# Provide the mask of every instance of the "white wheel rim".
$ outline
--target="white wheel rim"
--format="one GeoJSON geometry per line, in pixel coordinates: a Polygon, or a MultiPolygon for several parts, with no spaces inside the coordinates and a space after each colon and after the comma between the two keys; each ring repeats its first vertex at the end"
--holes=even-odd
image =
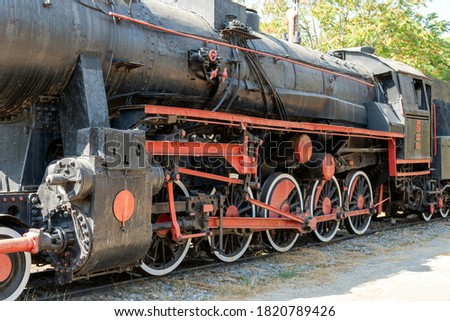
{"type": "Polygon", "coordinates": [[[430,213],[428,214],[424,212],[422,212],[422,215],[421,213],[423,219],[427,222],[431,220],[432,216],[432,214],[430,213]]]}
{"type": "MultiPolygon", "coordinates": [[[[280,180],[284,179],[288,179],[292,182],[299,193],[301,209],[303,212],[303,200],[301,190],[297,182],[293,176],[288,174],[281,174],[275,178],[275,180],[271,184],[267,193],[266,199],[264,201],[267,205],[274,188],[280,180]]],[[[279,246],[273,239],[270,233],[270,230],[267,230],[266,233],[268,240],[270,244],[276,251],[281,252],[285,252],[291,249],[294,246],[299,236],[298,232],[297,234],[292,241],[292,242],[285,246],[279,246]]],[[[270,212],[264,209],[264,217],[268,217],[270,212]]]]}
{"type": "MultiPolygon", "coordinates": [[[[327,237],[322,236],[317,230],[318,229],[314,230],[315,236],[322,242],[329,242],[334,237],[338,230],[340,224],[336,224],[336,226],[333,232],[327,237]]],[[[314,213],[314,205],[316,196],[315,194],[317,190],[317,188],[321,181],[317,180],[314,185],[312,193],[310,208],[311,213],[314,213]]],[[[337,191],[339,199],[339,205],[342,209],[342,196],[340,188],[337,179],[333,176],[332,180],[337,188],[337,191]]]]}
{"type": "Polygon", "coordinates": [[[445,212],[444,209],[439,209],[441,217],[443,218],[447,218],[448,215],[450,210],[448,207],[445,212]]]}
{"type": "MultiPolygon", "coordinates": [[[[31,254],[27,252],[21,252],[20,255],[24,255],[25,263],[25,269],[23,275],[23,277],[20,283],[15,291],[7,297],[2,300],[9,301],[13,301],[18,298],[25,288],[28,282],[30,276],[31,270],[31,254]]],[[[0,235],[4,235],[8,236],[12,238],[21,238],[22,236],[16,231],[10,228],[4,227],[0,227],[0,235]]],[[[1,292],[1,287],[0,290],[1,292]]]]}

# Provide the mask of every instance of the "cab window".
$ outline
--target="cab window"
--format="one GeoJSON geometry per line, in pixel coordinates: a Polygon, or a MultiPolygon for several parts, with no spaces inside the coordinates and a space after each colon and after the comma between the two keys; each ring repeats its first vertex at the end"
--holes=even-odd
{"type": "Polygon", "coordinates": [[[428,110],[427,105],[427,101],[426,94],[424,86],[423,81],[418,79],[414,79],[413,81],[414,85],[414,90],[416,103],[420,111],[421,110],[428,110]]]}

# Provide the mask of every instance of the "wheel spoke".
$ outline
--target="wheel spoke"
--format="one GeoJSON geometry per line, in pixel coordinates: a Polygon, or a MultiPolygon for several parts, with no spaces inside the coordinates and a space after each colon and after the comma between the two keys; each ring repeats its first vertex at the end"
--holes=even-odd
{"type": "MultiPolygon", "coordinates": [[[[334,177],[325,183],[323,189],[319,189],[320,183],[316,181],[312,191],[311,199],[317,199],[319,200],[316,205],[311,201],[311,213],[313,213],[313,216],[320,216],[324,215],[324,205],[327,209],[327,212],[330,205],[332,209],[338,207],[342,207],[342,202],[339,185],[336,178],[334,177]]],[[[318,223],[315,231],[314,229],[314,236],[321,241],[326,242],[332,239],[336,233],[339,226],[337,220],[329,220],[329,221],[318,223]]]]}
{"type": "Polygon", "coordinates": [[[360,195],[365,195],[368,190],[369,186],[367,185],[365,186],[364,187],[364,188],[362,192],[361,191],[360,195]]]}
{"type": "Polygon", "coordinates": [[[337,196],[331,199],[330,200],[332,204],[338,204],[340,200],[340,198],[341,197],[337,196]]]}
{"type": "Polygon", "coordinates": [[[324,221],[323,223],[319,223],[318,225],[318,229],[319,233],[323,235],[324,233],[326,223],[324,221]]]}
{"type": "Polygon", "coordinates": [[[337,190],[335,186],[331,187],[333,188],[329,188],[332,190],[328,192],[330,193],[327,193],[328,197],[332,197],[330,196],[335,195],[336,190],[337,190]]]}
{"type": "Polygon", "coordinates": [[[230,240],[230,235],[229,234],[225,236],[224,235],[223,248],[223,249],[225,253],[227,248],[228,250],[229,238],[230,240]]]}
{"type": "Polygon", "coordinates": [[[166,253],[165,248],[164,239],[161,239],[161,245],[162,261],[162,265],[165,266],[167,262],[166,257],[166,253]]]}
{"type": "Polygon", "coordinates": [[[329,182],[328,180],[325,184],[323,191],[322,189],[323,193],[321,194],[326,195],[330,195],[331,184],[330,186],[329,182]]]}
{"type": "Polygon", "coordinates": [[[364,180],[361,178],[359,178],[355,189],[357,193],[355,194],[361,194],[360,192],[362,188],[363,190],[364,186],[364,180]]]}
{"type": "Polygon", "coordinates": [[[240,216],[242,215],[240,214],[243,214],[250,210],[252,207],[253,206],[249,204],[249,205],[243,208],[238,208],[239,217],[240,216]]]}
{"type": "Polygon", "coordinates": [[[292,203],[294,199],[295,196],[296,198],[296,193],[294,189],[293,193],[292,191],[288,197],[287,201],[289,204],[293,204],[292,203]]]}
{"type": "Polygon", "coordinates": [[[231,184],[230,188],[229,189],[229,194],[227,198],[229,200],[229,204],[231,205],[234,204],[234,184],[231,184]]]}

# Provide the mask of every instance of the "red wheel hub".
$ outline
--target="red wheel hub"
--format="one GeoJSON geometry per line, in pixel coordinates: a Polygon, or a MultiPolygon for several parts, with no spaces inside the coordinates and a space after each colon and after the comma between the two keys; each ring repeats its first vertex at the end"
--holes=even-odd
{"type": "MultiPolygon", "coordinates": [[[[162,223],[170,222],[170,219],[168,215],[166,214],[162,214],[158,216],[156,221],[155,224],[162,223]]],[[[158,229],[157,234],[162,237],[166,235],[171,230],[167,229],[163,229],[165,230],[159,230],[158,229]]]]}
{"type": "Polygon", "coordinates": [[[7,254],[0,254],[0,282],[3,282],[8,279],[12,271],[12,262],[10,258],[7,254]]]}
{"type": "Polygon", "coordinates": [[[363,195],[359,195],[358,198],[357,204],[357,208],[361,210],[362,208],[363,210],[365,203],[364,205],[365,201],[364,203],[364,197],[363,195]]]}
{"type": "Polygon", "coordinates": [[[333,213],[332,212],[332,206],[331,201],[329,197],[326,197],[323,202],[322,207],[323,212],[325,215],[333,213]]]}
{"type": "Polygon", "coordinates": [[[239,214],[238,210],[236,206],[232,205],[233,206],[229,206],[226,212],[225,216],[228,217],[238,217],[239,215],[239,214]]]}
{"type": "Polygon", "coordinates": [[[443,208],[444,204],[444,200],[441,196],[441,198],[439,198],[438,203],[438,208],[441,209],[443,208]]]}
{"type": "Polygon", "coordinates": [[[332,179],[335,173],[335,162],[334,158],[331,154],[327,153],[324,157],[323,159],[322,168],[323,178],[328,181],[332,179]]]}

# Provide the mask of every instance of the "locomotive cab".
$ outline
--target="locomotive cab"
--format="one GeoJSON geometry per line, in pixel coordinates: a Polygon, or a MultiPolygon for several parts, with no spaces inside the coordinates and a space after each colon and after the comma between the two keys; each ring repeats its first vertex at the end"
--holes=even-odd
{"type": "Polygon", "coordinates": [[[405,64],[376,56],[373,51],[364,47],[345,49],[336,51],[332,53],[341,59],[355,62],[365,66],[374,76],[378,83],[378,103],[370,103],[368,107],[369,121],[368,127],[372,129],[402,132],[405,136],[404,140],[397,147],[397,159],[412,160],[429,164],[431,151],[431,139],[430,135],[431,123],[431,91],[432,81],[421,72],[405,64]],[[385,117],[370,117],[376,108],[382,108],[385,117]]]}
{"type": "Polygon", "coordinates": [[[390,181],[386,175],[385,181],[396,194],[390,196],[397,200],[389,204],[384,210],[388,216],[395,217],[398,212],[408,213],[413,212],[418,213],[421,219],[430,220],[433,214],[438,211],[442,217],[447,217],[449,210],[448,202],[450,198],[448,190],[448,181],[450,170],[447,165],[450,153],[449,133],[446,129],[450,117],[447,113],[450,88],[449,84],[428,77],[416,69],[402,63],[376,56],[373,49],[364,47],[346,49],[335,51],[334,55],[341,59],[356,62],[364,66],[372,73],[378,85],[377,103],[367,105],[369,119],[368,126],[375,130],[398,131],[405,137],[388,143],[388,162],[390,181]],[[384,109],[384,117],[374,117],[376,124],[370,117],[381,105],[384,109]],[[394,123],[400,126],[395,127],[394,123]]]}

